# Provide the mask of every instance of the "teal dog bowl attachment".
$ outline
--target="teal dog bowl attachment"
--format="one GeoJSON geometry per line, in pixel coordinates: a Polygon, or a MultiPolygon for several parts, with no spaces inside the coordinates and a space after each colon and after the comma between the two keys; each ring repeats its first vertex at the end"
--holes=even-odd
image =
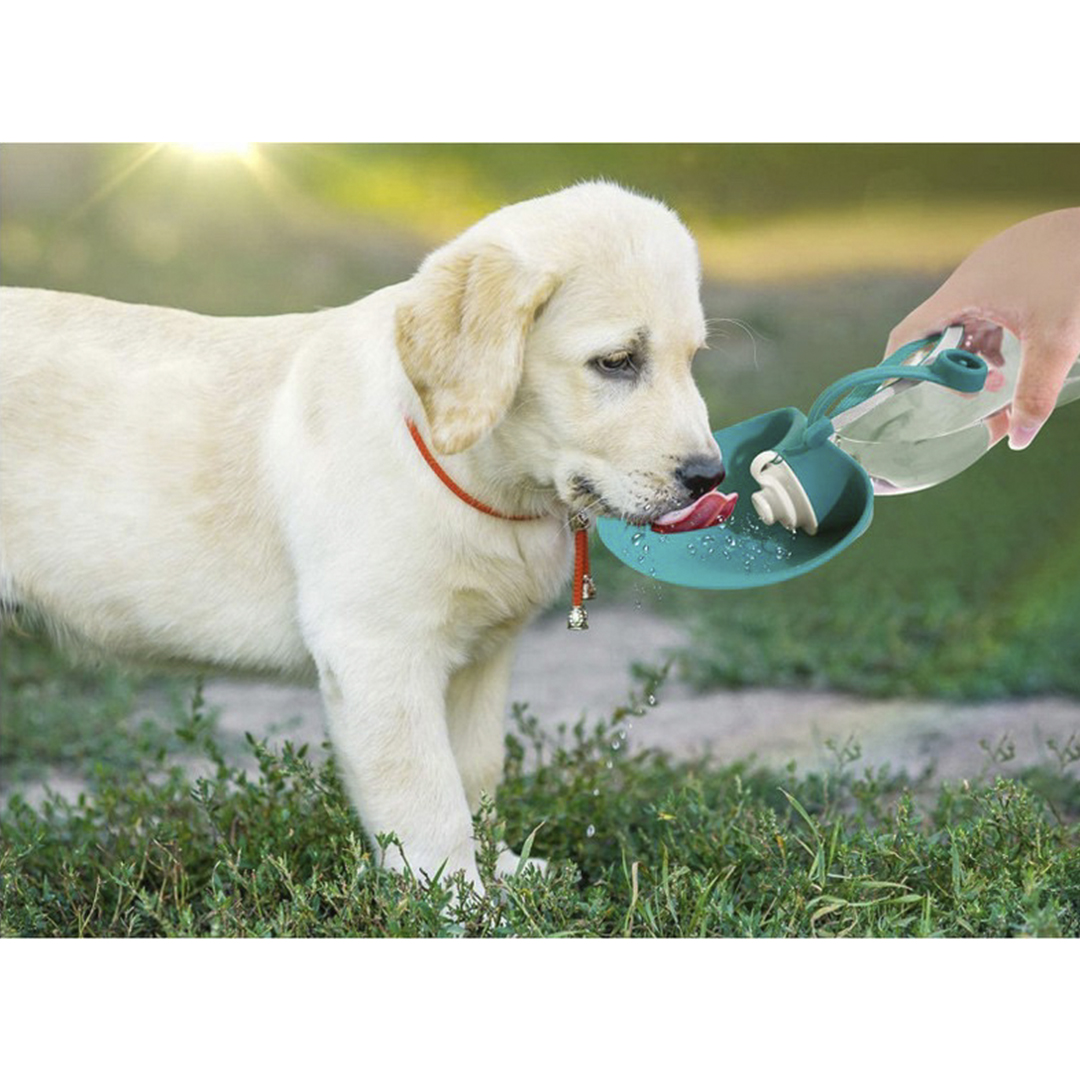
{"type": "Polygon", "coordinates": [[[691,531],[664,533],[611,518],[599,518],[597,532],[603,544],[626,565],[658,581],[704,589],[742,589],[776,584],[810,572],[845,550],[869,527],[873,512],[873,483],[863,468],[831,440],[834,433],[827,409],[838,400],[843,407],[867,398],[883,383],[895,379],[931,381],[968,394],[982,389],[988,367],[982,358],[959,349],[949,349],[924,366],[906,366],[901,362],[929,342],[923,341],[908,344],[879,366],[850,374],[825,389],[806,415],[792,407],[777,409],[714,433],[726,466],[725,489],[740,496],[734,510],[723,524],[691,531]]]}

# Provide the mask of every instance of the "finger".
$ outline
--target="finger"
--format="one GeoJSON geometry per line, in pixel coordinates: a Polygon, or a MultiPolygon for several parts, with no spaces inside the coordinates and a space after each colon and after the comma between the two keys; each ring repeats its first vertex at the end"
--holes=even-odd
{"type": "Polygon", "coordinates": [[[1067,373],[1076,359],[1080,342],[1065,337],[1052,340],[1034,339],[1024,343],[1020,371],[1011,409],[1009,444],[1011,449],[1022,450],[1030,444],[1055,407],[1067,373]]]}
{"type": "Polygon", "coordinates": [[[989,447],[993,446],[1008,434],[1010,423],[1010,416],[1008,406],[987,417],[985,422],[989,433],[989,447]]]}

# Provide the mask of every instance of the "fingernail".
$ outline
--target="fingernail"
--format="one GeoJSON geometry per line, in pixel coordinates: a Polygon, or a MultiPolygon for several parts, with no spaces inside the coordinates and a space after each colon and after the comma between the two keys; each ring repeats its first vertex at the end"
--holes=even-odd
{"type": "Polygon", "coordinates": [[[1024,450],[1033,440],[1040,429],[1041,424],[1034,422],[1029,423],[1014,423],[1009,434],[1008,444],[1011,450],[1024,450]]]}

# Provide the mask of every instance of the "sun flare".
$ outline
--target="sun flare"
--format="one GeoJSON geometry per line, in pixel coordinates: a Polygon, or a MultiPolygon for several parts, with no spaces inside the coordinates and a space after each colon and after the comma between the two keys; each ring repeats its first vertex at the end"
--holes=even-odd
{"type": "Polygon", "coordinates": [[[198,156],[211,157],[230,157],[248,161],[254,156],[255,144],[250,142],[228,141],[200,141],[174,144],[179,147],[198,156]]]}

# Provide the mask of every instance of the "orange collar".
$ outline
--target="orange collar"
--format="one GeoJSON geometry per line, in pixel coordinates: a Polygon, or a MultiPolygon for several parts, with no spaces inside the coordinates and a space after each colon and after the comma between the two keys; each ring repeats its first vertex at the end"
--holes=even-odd
{"type": "MultiPolygon", "coordinates": [[[[596,594],[589,567],[588,539],[589,521],[583,514],[574,514],[570,520],[570,526],[574,532],[575,548],[574,574],[572,592],[572,606],[568,618],[568,629],[588,629],[587,613],[582,601],[593,598],[596,594]]],[[[406,425],[414,442],[425,461],[435,474],[450,491],[466,504],[483,513],[496,518],[509,521],[541,521],[541,515],[511,515],[502,513],[465,492],[444,470],[427,447],[414,421],[406,417],[406,425]]]]}
{"type": "Polygon", "coordinates": [[[427,447],[414,421],[407,418],[406,423],[414,442],[430,468],[449,490],[465,503],[487,515],[508,521],[529,521],[540,520],[540,516],[530,515],[513,515],[505,514],[491,507],[470,495],[457,485],[443,469],[427,447]]]}

